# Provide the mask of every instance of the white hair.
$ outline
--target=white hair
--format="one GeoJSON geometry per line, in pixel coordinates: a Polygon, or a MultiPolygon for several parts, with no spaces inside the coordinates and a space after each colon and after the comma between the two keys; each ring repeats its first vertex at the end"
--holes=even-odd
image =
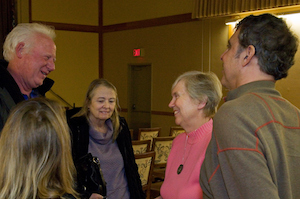
{"type": "Polygon", "coordinates": [[[3,56],[5,60],[9,62],[13,57],[15,53],[15,49],[17,45],[21,42],[25,42],[29,43],[26,47],[30,46],[31,39],[37,34],[42,34],[47,36],[54,40],[56,36],[54,29],[54,28],[49,26],[37,23],[20,23],[8,34],[5,40],[3,47],[3,56]]]}

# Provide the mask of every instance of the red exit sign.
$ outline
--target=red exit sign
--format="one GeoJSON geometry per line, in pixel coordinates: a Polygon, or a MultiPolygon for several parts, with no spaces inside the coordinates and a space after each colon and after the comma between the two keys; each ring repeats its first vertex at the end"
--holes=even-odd
{"type": "Polygon", "coordinates": [[[135,57],[139,57],[144,56],[144,49],[142,48],[135,48],[137,49],[133,49],[133,56],[135,57]]]}

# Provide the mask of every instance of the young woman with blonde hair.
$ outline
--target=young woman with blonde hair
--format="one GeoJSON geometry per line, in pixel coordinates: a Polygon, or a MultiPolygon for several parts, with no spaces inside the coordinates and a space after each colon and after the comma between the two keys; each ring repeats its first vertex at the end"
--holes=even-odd
{"type": "Polygon", "coordinates": [[[17,105],[11,113],[2,131],[0,141],[0,160],[2,161],[0,165],[0,199],[34,199],[47,198],[51,199],[58,198],[76,198],[77,194],[73,187],[74,183],[73,177],[76,172],[73,162],[71,152],[71,143],[69,131],[66,121],[63,108],[56,102],[43,98],[35,98],[35,99],[24,101],[17,105]]]}

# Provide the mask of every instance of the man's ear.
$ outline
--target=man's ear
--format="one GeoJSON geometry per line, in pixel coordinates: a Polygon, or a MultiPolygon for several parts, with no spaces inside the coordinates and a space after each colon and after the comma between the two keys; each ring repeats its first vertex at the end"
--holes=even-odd
{"type": "Polygon", "coordinates": [[[25,43],[23,42],[19,42],[21,43],[18,43],[15,49],[17,57],[20,58],[24,57],[23,56],[25,43]]]}
{"type": "Polygon", "coordinates": [[[243,67],[247,65],[251,60],[252,58],[255,54],[255,47],[253,45],[249,45],[246,49],[246,54],[243,60],[243,67]]]}

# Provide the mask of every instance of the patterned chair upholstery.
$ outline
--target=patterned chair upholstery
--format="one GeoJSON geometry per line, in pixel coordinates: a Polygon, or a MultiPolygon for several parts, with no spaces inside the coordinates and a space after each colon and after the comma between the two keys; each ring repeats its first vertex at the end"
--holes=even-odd
{"type": "Polygon", "coordinates": [[[151,183],[153,168],[155,156],[155,152],[153,151],[151,151],[146,153],[140,154],[136,154],[135,156],[135,160],[138,167],[138,173],[139,173],[143,189],[146,193],[147,197],[147,199],[150,199],[150,195],[151,183]]]}
{"type": "Polygon", "coordinates": [[[140,154],[145,153],[150,151],[150,148],[151,140],[133,140],[132,143],[132,147],[135,155],[136,154],[140,154]]]}
{"type": "Polygon", "coordinates": [[[178,126],[174,126],[170,127],[170,134],[168,135],[175,137],[180,134],[185,132],[185,131],[182,127],[178,126]]]}
{"type": "Polygon", "coordinates": [[[176,137],[172,137],[170,136],[168,137],[159,137],[153,138],[153,144],[152,148],[154,152],[155,151],[156,154],[155,159],[155,167],[165,167],[172,145],[173,139],[176,137]]]}
{"type": "Polygon", "coordinates": [[[170,136],[168,137],[159,137],[153,138],[153,144],[152,148],[155,153],[156,153],[154,165],[153,174],[153,182],[163,181],[165,176],[165,170],[167,161],[172,145],[172,143],[175,137],[170,136]]]}
{"type": "Polygon", "coordinates": [[[154,137],[158,137],[160,133],[161,129],[160,127],[157,127],[153,128],[139,128],[138,139],[139,140],[151,140],[150,146],[150,150],[152,150],[152,141],[154,137]]]}

